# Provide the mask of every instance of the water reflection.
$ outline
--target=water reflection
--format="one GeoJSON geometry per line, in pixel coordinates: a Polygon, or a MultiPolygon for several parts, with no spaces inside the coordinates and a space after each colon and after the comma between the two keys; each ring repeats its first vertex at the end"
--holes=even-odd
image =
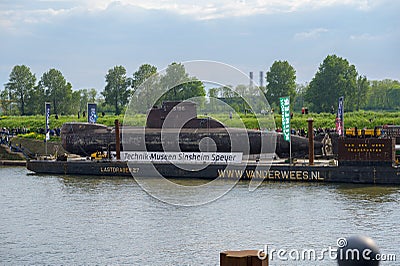
{"type": "Polygon", "coordinates": [[[362,185],[354,184],[338,184],[334,186],[338,194],[344,197],[349,200],[364,201],[369,201],[377,203],[394,202],[398,201],[398,194],[400,191],[400,187],[388,186],[362,185]]]}
{"type": "Polygon", "coordinates": [[[89,188],[93,188],[101,186],[105,184],[117,186],[130,184],[135,183],[133,178],[114,178],[94,176],[60,176],[59,179],[66,187],[72,187],[83,188],[87,187],[89,188]]]}
{"type": "MultiPolygon", "coordinates": [[[[283,182],[266,180],[257,188],[260,189],[290,189],[310,191],[317,189],[331,191],[338,200],[357,201],[362,201],[378,203],[393,202],[400,202],[398,196],[400,192],[400,188],[393,186],[378,186],[370,185],[348,184],[324,183],[283,182]]],[[[103,187],[115,187],[138,186],[134,178],[103,176],[105,177],[93,176],[57,176],[58,180],[64,185],[66,189],[77,190],[91,192],[103,187]]],[[[174,178],[170,178],[169,181],[182,186],[201,186],[209,183],[211,181],[204,179],[174,178]]],[[[242,180],[237,183],[237,187],[247,188],[250,182],[247,180],[242,180]]],[[[219,180],[215,185],[225,185],[232,181],[226,180],[219,180]]],[[[149,182],[158,183],[158,178],[148,178],[149,182]]],[[[41,178],[54,178],[54,176],[44,176],[41,178]]]]}

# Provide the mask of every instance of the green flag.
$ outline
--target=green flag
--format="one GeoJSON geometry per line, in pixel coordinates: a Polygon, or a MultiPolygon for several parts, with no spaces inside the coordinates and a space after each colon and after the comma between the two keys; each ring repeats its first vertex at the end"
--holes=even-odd
{"type": "Polygon", "coordinates": [[[280,106],[282,114],[282,130],[284,138],[284,140],[290,142],[290,130],[291,132],[290,123],[290,97],[284,97],[280,98],[280,106]]]}

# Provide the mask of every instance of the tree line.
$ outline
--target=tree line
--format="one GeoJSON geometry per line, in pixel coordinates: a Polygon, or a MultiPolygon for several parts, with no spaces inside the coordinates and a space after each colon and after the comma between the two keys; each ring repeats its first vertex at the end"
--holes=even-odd
{"type": "MultiPolygon", "coordinates": [[[[244,101],[240,99],[241,94],[255,98],[259,96],[255,90],[251,90],[251,85],[239,84],[234,89],[229,85],[206,90],[204,84],[195,77],[190,77],[181,63],[171,63],[163,73],[158,73],[156,67],[149,64],[143,64],[129,77],[124,66],[116,66],[108,70],[105,76],[106,85],[99,95],[95,88],[74,90],[72,84],[66,80],[60,70],[52,69],[46,72],[37,80],[36,75],[32,73],[29,67],[24,65],[17,65],[13,67],[8,81],[0,92],[0,103],[3,114],[28,115],[44,114],[44,102],[52,102],[52,114],[74,114],[85,111],[88,102],[97,102],[99,111],[120,114],[124,112],[129,101],[137,112],[145,112],[155,104],[159,104],[164,100],[182,100],[199,96],[207,96],[221,99],[238,111],[245,111],[248,107],[244,101]]],[[[345,96],[345,111],[366,110],[400,110],[400,82],[395,80],[371,81],[357,72],[356,67],[343,58],[333,55],[328,55],[320,65],[313,79],[307,84],[296,84],[296,70],[286,61],[275,61],[266,73],[266,87],[259,87],[261,92],[265,95],[272,109],[279,110],[279,97],[290,96],[293,110],[298,111],[307,106],[310,111],[318,113],[325,112],[334,112],[337,107],[338,97],[345,96]]],[[[258,109],[264,109],[261,105],[258,109]]]]}
{"type": "Polygon", "coordinates": [[[0,93],[0,101],[3,114],[22,115],[29,115],[44,114],[44,102],[50,102],[53,114],[71,114],[85,110],[88,102],[95,102],[97,93],[96,89],[85,89],[73,90],[71,83],[66,81],[60,70],[55,69],[51,69],[43,74],[38,83],[35,75],[31,72],[30,68],[24,65],[18,65],[13,67],[9,77],[9,82],[5,84],[4,88],[0,93]]]}
{"type": "Polygon", "coordinates": [[[192,97],[207,95],[203,83],[194,77],[190,77],[181,63],[171,63],[163,76],[159,74],[156,67],[145,63],[129,78],[126,70],[123,66],[116,66],[108,70],[105,76],[106,85],[99,96],[94,88],[73,90],[71,83],[66,81],[60,70],[51,69],[43,74],[38,83],[35,74],[33,74],[28,66],[20,65],[14,66],[9,77],[9,82],[4,85],[4,89],[0,93],[0,103],[3,114],[26,115],[44,114],[44,102],[51,102],[52,113],[68,115],[86,111],[87,103],[97,103],[100,112],[111,112],[118,115],[125,111],[127,103],[131,100],[136,103],[135,107],[145,112],[155,104],[159,104],[164,100],[183,100],[192,97]],[[175,84],[171,90],[164,90],[171,84],[175,84]]]}
{"type": "Polygon", "coordinates": [[[346,111],[371,110],[400,110],[400,82],[396,80],[369,81],[366,76],[358,74],[355,66],[349,63],[347,59],[342,58],[335,55],[328,55],[320,65],[314,77],[309,83],[303,84],[296,84],[296,70],[286,61],[275,61],[266,75],[267,84],[265,88],[265,93],[272,107],[277,108],[279,103],[279,97],[286,96],[291,96],[293,110],[298,111],[307,106],[309,110],[316,113],[329,112],[334,112],[337,107],[339,97],[344,96],[344,106],[346,111]]]}

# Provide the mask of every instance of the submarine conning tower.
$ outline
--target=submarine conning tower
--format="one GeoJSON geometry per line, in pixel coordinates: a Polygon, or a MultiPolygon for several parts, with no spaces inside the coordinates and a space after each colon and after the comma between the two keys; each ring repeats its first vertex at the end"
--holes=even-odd
{"type": "Polygon", "coordinates": [[[146,128],[224,128],[223,124],[209,117],[205,118],[197,118],[197,112],[196,103],[189,101],[164,101],[160,107],[155,106],[149,110],[146,123],[146,128]]]}

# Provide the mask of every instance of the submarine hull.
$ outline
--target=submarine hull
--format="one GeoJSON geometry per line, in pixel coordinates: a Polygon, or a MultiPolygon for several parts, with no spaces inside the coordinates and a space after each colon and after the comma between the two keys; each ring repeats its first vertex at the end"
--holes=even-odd
{"type": "MultiPolygon", "coordinates": [[[[122,127],[120,135],[122,142],[120,146],[120,150],[132,150],[165,151],[175,152],[179,151],[188,152],[210,151],[223,152],[243,152],[243,154],[255,154],[275,152],[281,158],[289,157],[289,142],[285,141],[282,134],[274,132],[265,132],[258,130],[252,130],[232,128],[190,128],[174,129],[169,128],[165,129],[153,128],[131,127],[122,127]],[[207,141],[212,144],[207,146],[207,141]]],[[[61,129],[61,136],[63,148],[70,153],[87,156],[97,151],[104,150],[115,150],[115,129],[110,127],[98,124],[82,123],[71,122],[63,125],[61,129]]],[[[308,157],[308,139],[293,134],[291,138],[292,152],[292,156],[302,158],[308,157]]],[[[315,155],[322,155],[322,143],[315,140],[314,145],[315,155]]]]}

